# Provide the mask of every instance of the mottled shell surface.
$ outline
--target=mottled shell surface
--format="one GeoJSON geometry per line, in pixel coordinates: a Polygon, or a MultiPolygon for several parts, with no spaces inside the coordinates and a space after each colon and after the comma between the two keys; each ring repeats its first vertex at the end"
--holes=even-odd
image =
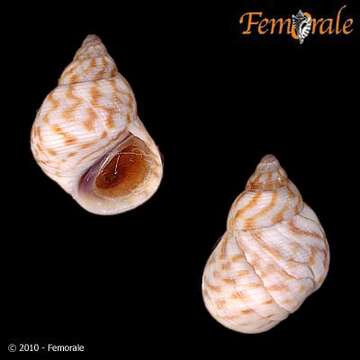
{"type": "Polygon", "coordinates": [[[143,203],[154,194],[160,183],[162,176],[162,161],[157,147],[137,115],[136,101],[131,87],[120,73],[99,37],[89,34],[75,55],[74,59],[62,74],[55,89],[49,93],[36,115],[31,134],[31,148],[35,159],[44,172],[74,198],[82,207],[91,212],[104,215],[120,213],[131,209],[143,203]],[[107,182],[114,178],[123,187],[116,192],[114,185],[107,182]],[[99,183],[98,176],[102,171],[103,183],[99,183]],[[112,175],[106,168],[107,164],[112,168],[112,175]],[[110,163],[117,155],[116,164],[110,163]]]}
{"type": "Polygon", "coordinates": [[[329,249],[324,231],[316,215],[303,201],[298,189],[289,179],[276,158],[272,155],[267,155],[261,161],[247,183],[245,190],[236,198],[229,212],[226,232],[212,253],[204,269],[202,286],[203,298],[209,313],[220,323],[230,329],[245,333],[257,333],[267,331],[298,309],[305,299],[321,286],[327,274],[329,265],[329,249]]]}

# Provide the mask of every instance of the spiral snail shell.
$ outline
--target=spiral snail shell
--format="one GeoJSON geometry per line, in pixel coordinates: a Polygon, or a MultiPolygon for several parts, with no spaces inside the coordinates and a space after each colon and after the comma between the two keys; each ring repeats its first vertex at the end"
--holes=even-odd
{"type": "Polygon", "coordinates": [[[148,200],[156,192],[162,177],[162,162],[158,149],[137,115],[136,101],[130,85],[118,71],[116,65],[97,35],[88,35],[72,61],[63,72],[58,82],[58,86],[46,97],[36,116],[31,133],[31,148],[35,159],[44,172],[67,192],[85,209],[95,214],[108,215],[121,213],[136,207],[148,200]]]}
{"type": "Polygon", "coordinates": [[[257,333],[267,331],[298,309],[305,299],[321,286],[327,274],[329,265],[329,250],[325,234],[316,215],[303,201],[298,189],[289,179],[276,158],[272,155],[267,155],[261,161],[247,183],[245,190],[236,198],[230,210],[227,223],[227,230],[209,258],[203,273],[202,290],[204,302],[211,315],[224,326],[236,331],[246,333],[257,333]]]}

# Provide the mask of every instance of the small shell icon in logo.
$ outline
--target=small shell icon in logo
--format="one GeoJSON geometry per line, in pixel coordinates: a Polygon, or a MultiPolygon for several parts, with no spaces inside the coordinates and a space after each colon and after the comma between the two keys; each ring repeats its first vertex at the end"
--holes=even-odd
{"type": "Polygon", "coordinates": [[[311,18],[310,14],[306,13],[303,13],[300,9],[296,15],[292,15],[292,20],[293,26],[295,29],[296,34],[296,38],[298,39],[300,44],[301,44],[305,41],[304,40],[309,34],[311,30],[311,18]]]}

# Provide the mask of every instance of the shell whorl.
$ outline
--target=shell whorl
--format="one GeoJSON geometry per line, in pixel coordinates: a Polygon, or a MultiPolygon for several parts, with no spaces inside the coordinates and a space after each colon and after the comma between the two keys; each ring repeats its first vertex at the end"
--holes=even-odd
{"type": "Polygon", "coordinates": [[[250,177],[246,185],[246,190],[252,191],[263,190],[276,190],[281,187],[287,185],[288,179],[287,175],[283,168],[281,167],[279,162],[274,155],[269,154],[263,157],[258,165],[257,165],[255,173],[250,177]]]}
{"type": "Polygon", "coordinates": [[[93,81],[112,78],[118,74],[118,70],[114,61],[108,53],[106,48],[98,36],[94,35],[88,35],[77,52],[76,53],[72,62],[63,72],[58,82],[59,86],[63,85],[74,84],[80,82],[93,81]]]}
{"type": "Polygon", "coordinates": [[[325,234],[315,213],[303,202],[297,189],[289,180],[276,158],[272,155],[267,155],[261,161],[247,183],[245,190],[235,201],[230,210],[226,232],[212,253],[204,269],[202,287],[204,302],[211,315],[224,326],[233,330],[246,333],[257,333],[269,330],[297,309],[310,294],[321,286],[327,274],[329,263],[329,250],[325,234]]]}
{"type": "MultiPolygon", "coordinates": [[[[142,192],[137,191],[138,197],[144,201],[156,191],[162,176],[162,163],[158,149],[137,115],[137,108],[134,94],[126,79],[119,73],[114,61],[108,53],[100,38],[95,35],[88,35],[72,60],[60,76],[57,87],[46,97],[37,114],[31,131],[31,149],[36,160],[44,172],[80,203],[82,199],[78,193],[79,187],[79,181],[86,171],[131,134],[142,140],[148,148],[152,163],[151,167],[152,175],[146,178],[147,183],[142,192]]],[[[141,201],[132,199],[123,209],[129,209],[141,201]]],[[[87,209],[88,205],[81,204],[87,209]]]]}
{"type": "Polygon", "coordinates": [[[288,178],[286,173],[277,160],[273,155],[266,155],[259,163],[254,173],[249,179],[246,185],[245,191],[240,194],[234,202],[231,208],[228,219],[228,229],[233,230],[246,230],[266,227],[291,218],[302,210],[303,204],[302,198],[297,188],[288,178]]]}

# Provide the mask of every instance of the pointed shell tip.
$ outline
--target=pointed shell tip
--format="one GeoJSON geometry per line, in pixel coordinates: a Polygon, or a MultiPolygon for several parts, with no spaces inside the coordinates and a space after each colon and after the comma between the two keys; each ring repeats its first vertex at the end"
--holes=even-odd
{"type": "Polygon", "coordinates": [[[86,40],[91,40],[100,39],[97,35],[93,34],[88,34],[85,39],[86,40]]]}
{"type": "Polygon", "coordinates": [[[89,43],[102,43],[102,42],[99,36],[98,36],[94,34],[91,34],[87,35],[83,42],[83,46],[89,43]]]}
{"type": "Polygon", "coordinates": [[[273,171],[279,168],[280,168],[280,164],[276,157],[274,155],[270,154],[268,154],[263,157],[257,167],[257,171],[262,172],[266,172],[273,171]]]}
{"type": "Polygon", "coordinates": [[[261,159],[260,163],[267,164],[275,162],[278,162],[277,158],[273,155],[272,154],[268,154],[266,155],[261,159]]]}

